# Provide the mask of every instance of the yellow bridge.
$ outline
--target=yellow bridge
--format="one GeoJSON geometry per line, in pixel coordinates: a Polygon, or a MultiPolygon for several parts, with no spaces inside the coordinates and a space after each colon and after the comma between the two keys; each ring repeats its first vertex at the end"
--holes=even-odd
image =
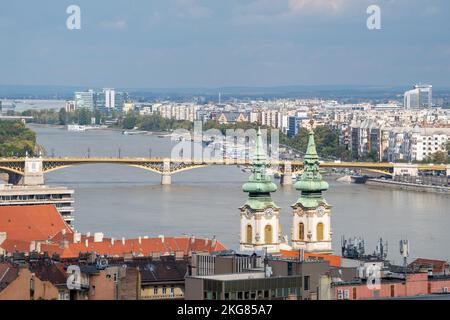
{"type": "MultiPolygon", "coordinates": [[[[171,175],[188,170],[209,166],[227,165],[248,166],[252,163],[248,160],[224,159],[210,159],[206,160],[186,159],[154,158],[118,158],[96,157],[89,158],[79,157],[69,157],[55,158],[0,158],[0,170],[20,177],[21,183],[26,184],[43,184],[43,174],[68,167],[86,164],[112,164],[125,165],[139,168],[157,173],[162,176],[162,184],[170,184],[171,180],[171,175]]],[[[450,172],[450,167],[446,165],[428,165],[385,163],[357,162],[339,162],[321,162],[321,168],[340,168],[359,169],[391,176],[400,175],[409,175],[413,176],[418,175],[418,171],[446,171],[448,176],[450,172]]],[[[281,175],[285,184],[290,184],[289,175],[301,173],[303,169],[303,161],[297,161],[273,160],[268,162],[273,171],[281,175]]]]}

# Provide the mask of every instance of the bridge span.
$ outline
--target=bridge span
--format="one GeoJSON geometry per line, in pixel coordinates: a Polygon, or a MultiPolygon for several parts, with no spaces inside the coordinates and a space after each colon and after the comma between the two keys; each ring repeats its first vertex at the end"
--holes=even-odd
{"type": "MultiPolygon", "coordinates": [[[[200,160],[196,159],[188,159],[182,158],[178,159],[164,158],[128,158],[94,157],[69,157],[53,158],[38,157],[34,158],[26,157],[24,158],[0,158],[0,170],[16,177],[15,183],[27,185],[39,185],[44,184],[44,174],[50,172],[74,166],[86,164],[112,164],[125,165],[139,168],[156,173],[161,174],[161,184],[166,185],[171,184],[171,175],[188,170],[209,166],[221,166],[225,165],[250,166],[251,160],[221,159],[204,159],[200,160]]],[[[448,177],[450,174],[450,166],[446,165],[411,164],[389,163],[355,162],[321,162],[321,168],[339,168],[360,169],[385,175],[396,176],[402,175],[417,176],[420,171],[439,171],[446,172],[448,177]]],[[[268,165],[274,172],[280,174],[282,184],[287,185],[292,184],[292,174],[297,174],[302,172],[303,168],[303,161],[271,160],[268,165]]]]}

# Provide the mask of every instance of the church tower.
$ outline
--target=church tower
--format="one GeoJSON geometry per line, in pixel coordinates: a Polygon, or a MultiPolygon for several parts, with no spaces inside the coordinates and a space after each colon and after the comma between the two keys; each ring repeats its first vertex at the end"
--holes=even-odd
{"type": "Polygon", "coordinates": [[[329,187],[328,183],[322,179],[320,172],[320,164],[314,140],[314,133],[311,129],[306,153],[304,159],[304,171],[294,186],[301,194],[296,203],[292,205],[293,211],[292,244],[293,249],[303,249],[307,252],[320,253],[332,253],[331,209],[331,207],[323,197],[322,192],[326,191],[329,187]]]}
{"type": "Polygon", "coordinates": [[[281,231],[279,223],[280,208],[274,203],[271,197],[271,193],[276,191],[277,187],[267,174],[266,169],[267,166],[266,155],[263,149],[263,145],[260,128],[258,130],[256,144],[256,151],[252,160],[251,175],[248,182],[243,185],[243,191],[250,194],[247,201],[240,209],[240,251],[251,251],[267,249],[267,252],[279,252],[280,238],[281,231]]]}

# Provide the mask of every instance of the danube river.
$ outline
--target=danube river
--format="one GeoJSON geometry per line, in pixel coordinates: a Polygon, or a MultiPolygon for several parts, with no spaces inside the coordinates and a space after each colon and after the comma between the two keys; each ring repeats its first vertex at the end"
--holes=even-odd
{"type": "MultiPolygon", "coordinates": [[[[141,169],[118,165],[83,165],[56,171],[46,175],[46,184],[64,185],[75,189],[75,228],[82,232],[102,232],[108,236],[119,237],[156,236],[160,235],[175,236],[184,234],[210,237],[214,235],[229,248],[237,250],[239,242],[239,207],[245,203],[247,195],[240,188],[249,176],[236,167],[210,167],[196,169],[173,175],[171,186],[161,186],[159,175],[141,169]]],[[[366,242],[366,252],[372,252],[379,237],[389,242],[389,258],[400,263],[398,243],[402,237],[410,240],[411,257],[422,257],[450,259],[450,195],[414,192],[385,188],[339,183],[330,178],[330,190],[324,195],[332,206],[333,249],[340,254],[340,236],[363,236],[366,242]]],[[[170,139],[147,135],[123,135],[117,131],[104,130],[80,132],[69,132],[60,128],[31,126],[36,131],[38,141],[49,153],[58,156],[86,156],[89,152],[91,156],[118,156],[120,148],[121,157],[134,156],[169,156],[173,145],[170,139]]],[[[290,236],[291,222],[291,206],[300,194],[292,187],[280,187],[273,197],[281,208],[283,233],[290,236]]]]}

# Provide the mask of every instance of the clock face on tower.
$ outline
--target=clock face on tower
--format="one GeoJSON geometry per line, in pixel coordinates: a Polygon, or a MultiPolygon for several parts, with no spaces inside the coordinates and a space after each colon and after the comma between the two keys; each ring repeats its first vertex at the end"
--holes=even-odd
{"type": "Polygon", "coordinates": [[[247,208],[245,212],[246,217],[249,218],[253,215],[253,213],[251,209],[249,208],[247,208]]]}
{"type": "Polygon", "coordinates": [[[319,206],[317,209],[318,214],[319,216],[323,216],[325,213],[325,208],[323,206],[319,206]]]}
{"type": "Polygon", "coordinates": [[[267,208],[265,211],[265,213],[267,217],[271,217],[273,214],[273,209],[271,208],[267,208]]]}

